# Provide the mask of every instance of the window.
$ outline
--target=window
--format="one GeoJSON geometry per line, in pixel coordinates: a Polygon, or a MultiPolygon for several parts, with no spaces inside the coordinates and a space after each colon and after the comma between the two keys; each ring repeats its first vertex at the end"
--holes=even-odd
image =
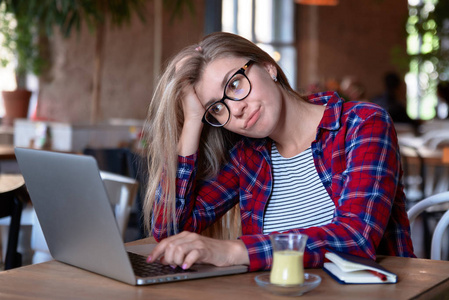
{"type": "Polygon", "coordinates": [[[240,35],[252,41],[265,51],[270,54],[281,67],[285,73],[292,87],[295,88],[297,75],[296,72],[297,63],[296,50],[294,43],[294,16],[295,6],[294,1],[260,0],[222,0],[222,30],[240,35]]]}
{"type": "Polygon", "coordinates": [[[448,69],[441,68],[442,65],[438,58],[438,54],[442,45],[437,33],[444,28],[438,28],[435,18],[435,10],[438,0],[408,0],[409,6],[409,15],[406,26],[407,36],[407,52],[410,57],[409,72],[406,76],[408,113],[413,118],[428,120],[436,116],[436,108],[438,104],[438,99],[436,93],[436,89],[437,85],[440,80],[448,80],[448,69]]]}

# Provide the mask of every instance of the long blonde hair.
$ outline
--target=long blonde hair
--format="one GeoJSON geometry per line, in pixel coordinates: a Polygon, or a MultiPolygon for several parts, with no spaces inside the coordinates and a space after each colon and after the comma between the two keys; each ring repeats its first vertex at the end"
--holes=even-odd
{"type": "MultiPolygon", "coordinates": [[[[172,231],[177,232],[175,213],[176,176],[178,160],[177,147],[183,124],[184,119],[181,100],[183,96],[182,91],[186,85],[194,85],[200,81],[203,72],[208,63],[218,58],[229,57],[242,57],[257,63],[268,63],[276,67],[278,82],[282,88],[291,94],[298,95],[290,86],[284,73],[274,60],[265,52],[253,43],[239,36],[230,33],[218,32],[207,36],[198,44],[187,47],[177,54],[169,63],[160,79],[150,104],[145,129],[145,138],[148,144],[148,181],[147,190],[143,207],[145,228],[151,233],[152,228],[151,215],[162,217],[168,234],[172,231]],[[159,203],[155,206],[156,198],[159,203]]],[[[198,171],[197,180],[210,178],[217,174],[220,168],[227,159],[229,151],[241,137],[223,128],[216,128],[205,125],[202,131],[198,153],[198,171]]],[[[236,238],[240,224],[238,204],[225,218],[215,223],[206,235],[213,236],[217,238],[236,238]]]]}

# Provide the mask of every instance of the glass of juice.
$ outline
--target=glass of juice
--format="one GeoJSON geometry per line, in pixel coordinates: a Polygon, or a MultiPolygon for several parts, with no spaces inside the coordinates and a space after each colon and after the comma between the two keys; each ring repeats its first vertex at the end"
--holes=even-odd
{"type": "Polygon", "coordinates": [[[272,284],[285,285],[296,285],[304,283],[304,268],[303,264],[304,256],[304,251],[308,237],[308,235],[291,233],[287,233],[285,234],[274,234],[270,236],[273,252],[273,261],[270,276],[270,281],[272,284]]]}

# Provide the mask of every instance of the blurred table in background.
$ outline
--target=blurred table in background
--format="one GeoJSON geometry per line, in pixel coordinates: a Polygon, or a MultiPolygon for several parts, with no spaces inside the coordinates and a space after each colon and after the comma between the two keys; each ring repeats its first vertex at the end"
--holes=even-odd
{"type": "Polygon", "coordinates": [[[449,164],[449,146],[445,147],[444,146],[443,151],[442,162],[445,164],[449,164]]]}
{"type": "MultiPolygon", "coordinates": [[[[449,190],[449,124],[448,120],[432,120],[424,123],[415,130],[411,130],[404,126],[400,127],[398,131],[398,139],[400,147],[403,170],[404,170],[403,179],[407,201],[406,204],[407,210],[423,199],[441,192],[445,192],[449,190]]],[[[415,254],[419,257],[430,257],[430,247],[433,228],[435,224],[449,208],[445,203],[427,210],[421,216],[419,222],[420,230],[421,234],[416,234],[413,236],[415,247],[415,254]]],[[[447,257],[448,246],[447,242],[443,242],[445,246],[443,248],[443,257],[447,257]]]]}
{"type": "Polygon", "coordinates": [[[14,128],[11,126],[0,125],[0,145],[11,145],[13,144],[14,128]]]}
{"type": "Polygon", "coordinates": [[[399,134],[398,136],[404,172],[404,177],[407,193],[407,198],[413,201],[419,200],[437,193],[449,190],[449,129],[447,134],[447,139],[442,135],[440,130],[438,137],[431,138],[431,133],[427,133],[426,137],[417,137],[404,134],[399,134]]]}
{"type": "Polygon", "coordinates": [[[36,121],[25,119],[16,119],[14,125],[14,146],[19,147],[31,148],[65,152],[80,153],[87,148],[111,148],[128,147],[138,139],[140,138],[144,120],[110,120],[104,123],[92,125],[93,124],[62,122],[36,121]]]}
{"type": "Polygon", "coordinates": [[[0,144],[0,160],[15,160],[14,147],[11,143],[11,145],[8,145],[0,144]]]}
{"type": "Polygon", "coordinates": [[[5,270],[22,266],[22,255],[18,250],[21,227],[22,211],[23,207],[29,202],[29,198],[22,175],[18,174],[0,174],[0,229],[1,259],[5,266],[5,270]]]}

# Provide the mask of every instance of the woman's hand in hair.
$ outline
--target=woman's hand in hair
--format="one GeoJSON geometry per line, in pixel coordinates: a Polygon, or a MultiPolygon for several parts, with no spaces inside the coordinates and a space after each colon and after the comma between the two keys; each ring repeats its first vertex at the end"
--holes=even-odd
{"type": "Polygon", "coordinates": [[[182,156],[186,156],[194,154],[198,150],[201,133],[203,127],[202,120],[205,110],[192,86],[186,86],[183,91],[182,105],[184,116],[184,122],[182,132],[178,144],[178,154],[182,156]]]}
{"type": "Polygon", "coordinates": [[[187,232],[182,233],[166,238],[159,243],[150,254],[147,260],[150,263],[158,260],[165,265],[178,266],[184,269],[188,269],[195,263],[206,263],[218,266],[225,266],[249,264],[249,259],[246,247],[241,240],[219,240],[205,237],[195,233],[187,232]]]}
{"type": "Polygon", "coordinates": [[[199,99],[193,87],[189,85],[183,89],[182,108],[183,106],[184,120],[186,122],[201,122],[203,116],[205,112],[205,109],[199,99]]]}

